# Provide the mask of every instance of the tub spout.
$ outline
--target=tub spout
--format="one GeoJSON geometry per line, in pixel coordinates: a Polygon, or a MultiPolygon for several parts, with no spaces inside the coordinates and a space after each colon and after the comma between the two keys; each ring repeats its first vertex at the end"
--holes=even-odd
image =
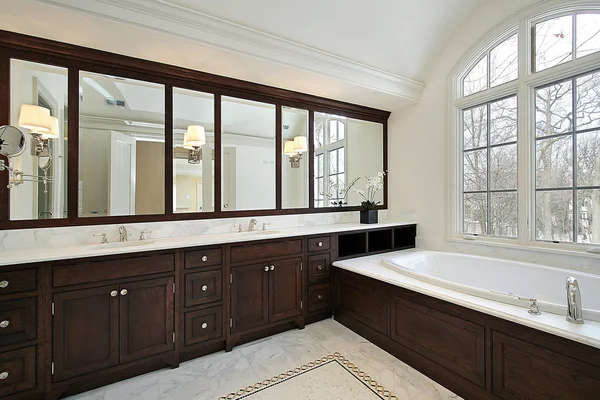
{"type": "Polygon", "coordinates": [[[567,277],[566,281],[567,301],[567,316],[566,318],[568,322],[576,324],[584,324],[582,309],[581,295],[580,290],[577,279],[573,277],[567,277]]]}

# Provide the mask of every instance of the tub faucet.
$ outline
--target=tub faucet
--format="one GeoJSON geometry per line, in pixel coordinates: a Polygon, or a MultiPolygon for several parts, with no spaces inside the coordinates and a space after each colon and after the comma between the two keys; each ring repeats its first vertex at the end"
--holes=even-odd
{"type": "Polygon", "coordinates": [[[566,320],[571,323],[576,324],[583,324],[584,322],[582,314],[582,306],[580,289],[578,283],[577,279],[573,277],[567,277],[566,281],[567,301],[567,315],[566,320]]]}
{"type": "Polygon", "coordinates": [[[127,242],[128,240],[128,233],[126,228],[124,227],[126,226],[120,226],[119,229],[119,241],[122,242],[127,242]]]}

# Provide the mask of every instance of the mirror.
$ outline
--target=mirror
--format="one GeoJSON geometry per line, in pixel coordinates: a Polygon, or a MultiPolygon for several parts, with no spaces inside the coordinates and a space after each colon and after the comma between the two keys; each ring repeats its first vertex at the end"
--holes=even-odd
{"type": "Polygon", "coordinates": [[[35,63],[11,59],[10,104],[11,125],[23,131],[27,145],[27,149],[11,159],[10,166],[22,173],[23,180],[10,188],[10,220],[23,220],[59,218],[67,217],[68,126],[67,69],[44,64],[35,63]]]}
{"type": "MultiPolygon", "coordinates": [[[[383,124],[348,118],[331,114],[315,113],[314,130],[314,180],[315,190],[314,207],[321,207],[359,206],[364,199],[357,193],[352,189],[360,189],[367,193],[366,184],[366,177],[374,177],[383,170],[383,124]]],[[[383,188],[374,195],[374,201],[383,204],[383,188]]]]}
{"type": "Polygon", "coordinates": [[[12,126],[2,126],[0,129],[0,155],[8,157],[16,157],[20,155],[25,150],[26,146],[26,137],[19,129],[12,126]]]}
{"type": "Polygon", "coordinates": [[[165,90],[163,85],[119,77],[82,71],[79,76],[80,96],[79,129],[79,191],[78,214],[82,217],[161,214],[165,213],[165,132],[165,90]]]}
{"type": "Polygon", "coordinates": [[[308,111],[284,106],[282,109],[282,150],[283,154],[282,161],[282,206],[284,209],[295,208],[307,208],[309,205],[308,184],[309,180],[308,133],[308,111]]]}
{"type": "Polygon", "coordinates": [[[222,97],[222,206],[222,211],[245,210],[274,209],[276,205],[275,124],[275,105],[229,97],[222,97]]]}
{"type": "Polygon", "coordinates": [[[205,212],[214,211],[214,95],[205,93],[182,89],[174,88],[173,95],[174,158],[173,163],[173,208],[175,213],[205,212]],[[188,139],[192,139],[189,134],[191,131],[200,132],[199,126],[204,130],[204,144],[200,143],[196,146],[186,146],[185,140],[186,132],[188,132],[188,139]]]}

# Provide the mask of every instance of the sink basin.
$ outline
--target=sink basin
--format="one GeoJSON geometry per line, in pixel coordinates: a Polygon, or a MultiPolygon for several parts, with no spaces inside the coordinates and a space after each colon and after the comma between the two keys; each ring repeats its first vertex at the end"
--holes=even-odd
{"type": "Polygon", "coordinates": [[[150,241],[147,240],[145,241],[118,242],[109,243],[94,245],[90,245],[85,247],[86,250],[95,250],[108,249],[127,248],[134,247],[151,245],[156,242],[150,240],[150,241]]]}

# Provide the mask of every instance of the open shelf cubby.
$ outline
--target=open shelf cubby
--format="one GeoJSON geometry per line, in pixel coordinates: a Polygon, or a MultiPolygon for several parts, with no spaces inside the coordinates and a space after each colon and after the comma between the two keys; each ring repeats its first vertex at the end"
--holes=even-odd
{"type": "Polygon", "coordinates": [[[392,229],[386,229],[384,230],[376,230],[368,232],[368,252],[371,253],[375,252],[392,251],[392,229]]]}
{"type": "Polygon", "coordinates": [[[340,234],[338,238],[338,255],[340,258],[356,256],[360,255],[364,255],[367,251],[367,232],[358,232],[356,233],[340,234]]]}
{"type": "Polygon", "coordinates": [[[412,225],[410,226],[405,226],[394,228],[394,250],[400,250],[404,249],[415,248],[416,244],[416,225],[412,225]]]}

